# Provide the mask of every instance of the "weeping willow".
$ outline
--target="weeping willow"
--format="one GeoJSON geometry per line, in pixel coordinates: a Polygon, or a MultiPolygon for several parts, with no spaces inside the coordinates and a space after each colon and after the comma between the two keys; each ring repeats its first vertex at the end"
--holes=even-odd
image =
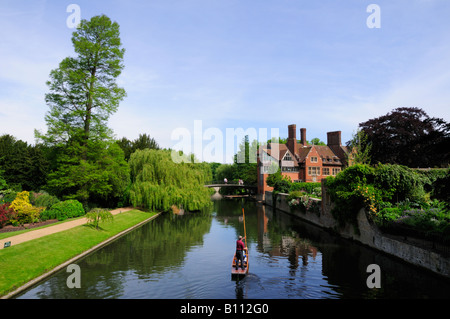
{"type": "Polygon", "coordinates": [[[132,185],[130,191],[130,200],[135,207],[143,207],[153,211],[168,211],[174,205],[178,206],[190,211],[198,210],[210,204],[210,190],[204,186],[205,182],[211,179],[211,172],[208,164],[176,163],[172,161],[170,151],[162,150],[144,149],[146,150],[138,150],[131,155],[129,162],[132,185]]]}

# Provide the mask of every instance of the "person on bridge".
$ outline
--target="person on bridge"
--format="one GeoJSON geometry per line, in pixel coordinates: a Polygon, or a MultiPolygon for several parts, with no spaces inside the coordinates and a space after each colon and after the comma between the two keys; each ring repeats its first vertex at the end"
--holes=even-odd
{"type": "Polygon", "coordinates": [[[241,268],[244,269],[244,244],[242,240],[244,239],[245,241],[245,237],[239,236],[239,238],[236,242],[236,271],[239,267],[239,262],[240,260],[241,268]]]}

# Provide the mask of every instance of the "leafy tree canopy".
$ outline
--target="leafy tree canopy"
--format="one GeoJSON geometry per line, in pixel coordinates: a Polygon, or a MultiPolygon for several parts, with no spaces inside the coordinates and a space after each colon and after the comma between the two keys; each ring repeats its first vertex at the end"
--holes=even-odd
{"type": "Polygon", "coordinates": [[[397,108],[385,115],[367,121],[359,124],[360,129],[363,130],[367,138],[367,142],[371,147],[370,155],[374,164],[378,162],[405,165],[409,167],[447,167],[450,162],[450,124],[439,118],[431,118],[423,109],[412,107],[397,108]]]}
{"type": "Polygon", "coordinates": [[[117,144],[121,147],[124,152],[125,156],[125,159],[128,161],[132,153],[139,149],[141,150],[148,149],[160,149],[159,145],[154,138],[151,138],[150,135],[146,134],[140,134],[138,138],[133,141],[129,140],[128,138],[124,137],[121,139],[116,141],[117,144]]]}
{"type": "Polygon", "coordinates": [[[117,111],[120,102],[126,95],[125,90],[117,85],[115,81],[120,74],[124,67],[122,63],[125,50],[121,46],[119,26],[116,22],[112,22],[106,15],[92,17],[90,21],[82,20],[77,30],[73,33],[72,40],[76,57],[67,57],[60,63],[59,68],[51,71],[50,79],[47,83],[50,91],[45,98],[50,110],[45,119],[48,127],[47,134],[36,132],[36,136],[51,145],[65,144],[74,139],[79,139],[85,156],[86,154],[89,140],[101,140],[111,137],[111,131],[106,124],[110,116],[117,111]]]}

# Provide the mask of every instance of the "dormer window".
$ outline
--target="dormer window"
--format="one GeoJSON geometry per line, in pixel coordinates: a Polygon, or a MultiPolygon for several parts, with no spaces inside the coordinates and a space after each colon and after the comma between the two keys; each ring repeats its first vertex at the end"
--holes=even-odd
{"type": "Polygon", "coordinates": [[[286,153],[283,159],[283,160],[288,161],[292,161],[293,160],[290,154],[291,153],[286,153]]]}

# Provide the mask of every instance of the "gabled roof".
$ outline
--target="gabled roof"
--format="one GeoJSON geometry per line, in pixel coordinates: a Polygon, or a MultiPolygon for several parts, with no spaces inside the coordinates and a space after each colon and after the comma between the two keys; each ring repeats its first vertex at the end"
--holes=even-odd
{"type": "Polygon", "coordinates": [[[301,144],[297,143],[295,146],[295,154],[289,151],[286,144],[274,143],[269,143],[269,144],[261,146],[263,151],[278,161],[282,160],[286,153],[289,152],[293,155],[293,159],[296,166],[299,163],[304,162],[313,147],[315,148],[320,157],[324,160],[323,164],[337,165],[341,165],[345,163],[346,159],[346,154],[348,153],[348,149],[346,146],[330,145],[309,145],[305,146],[301,144]],[[278,152],[275,151],[278,147],[278,152]],[[331,159],[331,161],[327,160],[331,159]]]}
{"type": "Polygon", "coordinates": [[[320,157],[322,158],[323,164],[335,164],[342,165],[342,162],[340,158],[335,154],[330,146],[316,145],[315,147],[320,157]]]}
{"type": "Polygon", "coordinates": [[[299,162],[304,162],[305,160],[312,148],[312,146],[306,146],[306,147],[301,144],[298,144],[296,148],[297,155],[299,160],[299,162]]]}
{"type": "Polygon", "coordinates": [[[262,150],[272,157],[273,158],[279,161],[281,161],[287,153],[291,154],[295,165],[299,165],[297,159],[295,155],[291,153],[285,144],[274,143],[270,143],[265,147],[263,146],[262,150]],[[276,152],[277,146],[278,148],[278,152],[276,152]]]}

